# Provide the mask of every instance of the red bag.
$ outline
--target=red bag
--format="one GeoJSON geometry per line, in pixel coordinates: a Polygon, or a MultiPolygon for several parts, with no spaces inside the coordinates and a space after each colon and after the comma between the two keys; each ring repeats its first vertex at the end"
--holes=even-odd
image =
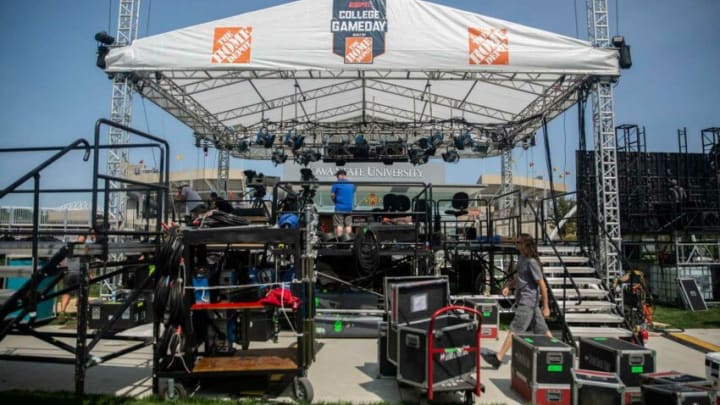
{"type": "Polygon", "coordinates": [[[294,310],[298,309],[301,301],[299,298],[292,295],[289,289],[281,288],[277,288],[268,292],[266,296],[259,301],[264,304],[269,305],[280,307],[288,307],[294,310]]]}

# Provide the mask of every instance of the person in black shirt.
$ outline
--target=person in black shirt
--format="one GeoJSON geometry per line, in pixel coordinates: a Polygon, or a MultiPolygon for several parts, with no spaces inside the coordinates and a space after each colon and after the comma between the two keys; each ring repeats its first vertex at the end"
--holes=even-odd
{"type": "Polygon", "coordinates": [[[228,213],[232,213],[233,209],[232,205],[226,200],[219,196],[216,192],[212,192],[210,195],[212,203],[213,203],[215,208],[219,210],[228,213]]]}

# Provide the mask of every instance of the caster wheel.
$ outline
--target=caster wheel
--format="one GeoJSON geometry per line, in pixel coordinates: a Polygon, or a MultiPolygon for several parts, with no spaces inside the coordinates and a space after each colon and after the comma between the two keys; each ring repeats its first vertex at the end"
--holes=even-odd
{"type": "Polygon", "coordinates": [[[185,388],[182,384],[176,381],[172,385],[172,389],[170,388],[170,384],[166,383],[161,386],[159,392],[159,396],[161,400],[168,401],[177,401],[187,399],[187,392],[185,388]]]}
{"type": "Polygon", "coordinates": [[[294,398],[300,402],[307,403],[311,403],[313,399],[314,395],[313,389],[311,384],[309,380],[305,377],[296,377],[293,381],[292,389],[294,398]]]}

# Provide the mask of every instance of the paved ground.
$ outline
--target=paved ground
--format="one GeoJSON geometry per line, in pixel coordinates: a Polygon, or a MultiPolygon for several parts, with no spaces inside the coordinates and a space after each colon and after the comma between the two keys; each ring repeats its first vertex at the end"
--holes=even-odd
{"type": "MultiPolygon", "coordinates": [[[[373,339],[321,339],[316,361],[309,370],[309,378],[314,388],[316,401],[349,401],[354,403],[385,402],[396,403],[402,400],[412,401],[417,399],[418,391],[399,389],[393,379],[378,379],[377,356],[377,342],[373,339]]],[[[92,393],[111,393],[138,396],[149,395],[151,390],[150,375],[150,349],[146,348],[90,369],[87,376],[86,391],[92,393]]],[[[44,390],[74,390],[73,365],[0,361],[0,390],[15,389],[44,390]]],[[[675,370],[704,377],[704,353],[687,347],[664,337],[652,336],[647,346],[657,351],[657,370],[675,370]]],[[[492,403],[523,404],[522,399],[510,389],[510,368],[507,357],[505,362],[497,371],[483,365],[480,378],[487,388],[485,395],[478,399],[476,403],[492,403]]],[[[0,342],[0,353],[52,354],[58,352],[52,346],[34,339],[11,336],[0,342]]],[[[684,332],[715,344],[720,344],[720,330],[690,330],[684,332]]],[[[120,348],[127,343],[116,341],[102,342],[95,353],[99,354],[120,348]]],[[[502,341],[483,340],[483,347],[496,350],[502,341]]],[[[278,345],[289,345],[293,339],[289,337],[282,337],[278,345]]],[[[291,391],[287,390],[278,399],[289,399],[291,391]]],[[[501,332],[501,339],[505,337],[505,332],[501,332]]],[[[453,399],[445,396],[445,400],[453,399]]]]}

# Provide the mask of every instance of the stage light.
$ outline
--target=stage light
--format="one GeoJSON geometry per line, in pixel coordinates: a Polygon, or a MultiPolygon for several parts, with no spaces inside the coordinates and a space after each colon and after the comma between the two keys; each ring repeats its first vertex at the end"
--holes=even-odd
{"type": "Polygon", "coordinates": [[[472,146],[473,142],[471,135],[471,131],[468,130],[464,135],[458,135],[453,138],[453,142],[455,147],[459,150],[463,150],[467,146],[472,146]]]}
{"type": "Polygon", "coordinates": [[[408,150],[408,155],[410,163],[414,165],[425,164],[428,160],[428,156],[424,150],[414,147],[413,147],[408,150]]]}
{"type": "Polygon", "coordinates": [[[241,153],[248,151],[250,146],[247,141],[243,140],[244,141],[240,141],[237,146],[237,151],[241,153]]]}
{"type": "Polygon", "coordinates": [[[111,45],[115,42],[115,38],[111,36],[106,32],[105,31],[101,31],[101,32],[96,33],[94,37],[97,42],[99,42],[104,45],[111,45]]]}
{"type": "Polygon", "coordinates": [[[632,66],[632,62],[630,50],[630,46],[625,42],[624,36],[613,36],[612,39],[612,45],[618,48],[619,56],[619,64],[620,68],[624,69],[628,69],[632,66]]]}
{"type": "Polygon", "coordinates": [[[489,145],[488,144],[476,142],[477,143],[473,143],[472,147],[472,151],[481,154],[487,154],[489,149],[489,145]]]}
{"type": "Polygon", "coordinates": [[[303,152],[295,156],[294,161],[301,165],[306,166],[310,163],[315,162],[320,160],[322,156],[319,151],[313,150],[304,150],[303,152]]]}
{"type": "Polygon", "coordinates": [[[96,66],[102,69],[105,69],[107,65],[106,66],[106,61],[105,59],[110,50],[107,46],[103,45],[99,45],[97,49],[97,53],[96,66]]]}
{"type": "Polygon", "coordinates": [[[273,145],[275,139],[275,135],[271,133],[266,129],[260,128],[256,134],[255,144],[263,146],[266,148],[271,148],[273,145]]]}
{"type": "Polygon", "coordinates": [[[299,149],[304,146],[304,139],[305,139],[304,135],[300,135],[296,133],[292,130],[289,130],[285,135],[283,143],[294,151],[299,149]]]}
{"type": "Polygon", "coordinates": [[[271,161],[273,162],[274,166],[285,163],[288,157],[284,152],[282,149],[277,149],[272,152],[271,161]]]}
{"type": "Polygon", "coordinates": [[[437,131],[432,135],[428,138],[428,140],[429,144],[436,147],[436,146],[441,145],[444,141],[444,136],[441,131],[437,131]]]}
{"type": "Polygon", "coordinates": [[[444,162],[450,163],[454,163],[458,162],[460,158],[458,152],[455,150],[449,150],[444,153],[442,153],[442,157],[444,162]]]}

